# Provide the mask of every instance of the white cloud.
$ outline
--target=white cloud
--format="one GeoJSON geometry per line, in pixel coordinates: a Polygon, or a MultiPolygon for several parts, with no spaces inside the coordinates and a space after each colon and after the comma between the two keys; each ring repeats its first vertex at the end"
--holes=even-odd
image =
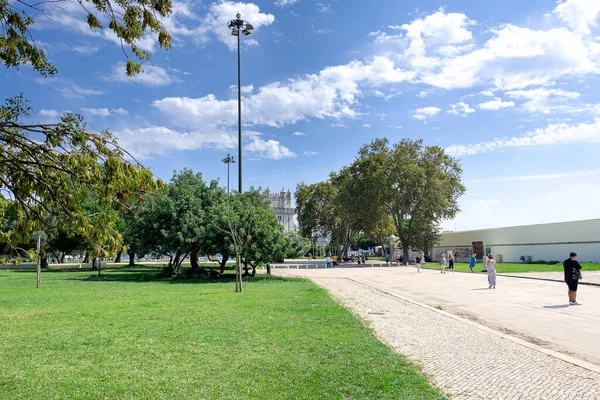
{"type": "Polygon", "coordinates": [[[87,114],[94,116],[105,117],[110,115],[110,113],[109,109],[105,108],[81,108],[81,111],[87,114]]]}
{"type": "Polygon", "coordinates": [[[53,109],[40,109],[39,112],[39,116],[43,117],[54,118],[58,118],[59,114],[60,115],[58,111],[53,109]]]}
{"type": "MultiPolygon", "coordinates": [[[[250,85],[244,86],[241,87],[241,93],[246,94],[252,93],[254,89],[254,87],[251,83],[250,85]]],[[[230,85],[229,88],[230,90],[236,92],[237,94],[237,85],[230,85]]]]}
{"type": "MultiPolygon", "coordinates": [[[[261,13],[259,8],[256,4],[220,0],[212,3],[203,17],[195,14],[194,9],[194,2],[181,1],[172,3],[172,12],[168,18],[160,18],[161,22],[172,36],[174,45],[186,45],[181,41],[188,39],[200,45],[204,45],[214,38],[225,44],[233,51],[236,47],[236,40],[231,34],[226,25],[229,20],[234,19],[239,10],[243,19],[251,22],[256,31],[273,23],[275,19],[273,15],[261,13]]],[[[90,29],[86,21],[86,12],[78,2],[65,2],[59,7],[50,7],[46,10],[48,15],[48,21],[41,20],[35,25],[44,28],[52,28],[58,26],[65,30],[109,41],[121,47],[121,40],[109,29],[90,29]]],[[[135,43],[142,50],[154,52],[157,47],[157,38],[152,34],[147,34],[135,43]]],[[[258,46],[257,40],[251,36],[241,41],[246,46],[258,46]]],[[[107,28],[110,20],[102,17],[100,22],[107,28]]],[[[294,0],[277,0],[289,3],[294,0]]],[[[92,50],[80,48],[83,52],[92,50]]],[[[121,11],[117,4],[117,11],[121,11]]]]}
{"type": "Polygon", "coordinates": [[[316,3],[317,12],[322,13],[330,13],[332,12],[330,4],[316,3]]]}
{"type": "Polygon", "coordinates": [[[512,101],[504,101],[503,102],[501,98],[496,97],[494,100],[478,104],[478,108],[485,110],[497,110],[515,106],[515,103],[512,101]]]}
{"type": "Polygon", "coordinates": [[[474,22],[463,13],[447,13],[441,9],[435,13],[402,26],[405,34],[394,31],[393,33],[375,32],[371,34],[383,52],[417,74],[416,80],[431,86],[447,89],[466,88],[481,84],[492,84],[501,89],[507,90],[520,89],[536,85],[544,85],[565,76],[599,73],[600,45],[564,27],[541,30],[536,30],[508,24],[501,25],[490,30],[492,36],[480,45],[475,44],[471,30],[474,22]]]}
{"type": "Polygon", "coordinates": [[[245,146],[245,149],[250,152],[256,153],[263,158],[277,160],[296,157],[296,154],[289,150],[286,146],[282,145],[279,141],[273,140],[263,140],[258,137],[254,137],[251,143],[245,146]]]}
{"type": "Polygon", "coordinates": [[[114,108],[109,110],[108,108],[81,108],[81,111],[89,115],[101,117],[106,117],[112,115],[128,115],[128,113],[125,109],[121,108],[114,109],[114,108]]]}
{"type": "Polygon", "coordinates": [[[166,86],[179,80],[175,77],[171,76],[164,68],[157,66],[146,64],[142,66],[143,72],[131,77],[126,76],[126,68],[125,63],[118,63],[113,69],[112,74],[105,79],[116,82],[131,83],[139,83],[147,86],[154,87],[166,86]]]}
{"type": "Polygon", "coordinates": [[[50,85],[64,97],[74,99],[84,99],[90,96],[94,96],[103,95],[104,93],[98,90],[86,88],[80,86],[67,79],[57,78],[36,78],[36,83],[43,85],[50,85]]]}
{"type": "Polygon", "coordinates": [[[415,96],[421,98],[425,98],[431,95],[434,91],[431,89],[425,89],[421,91],[415,96]]]}
{"type": "Polygon", "coordinates": [[[484,90],[486,91],[482,91],[478,94],[485,96],[492,97],[494,97],[494,92],[490,90],[484,90]]]}
{"type": "Polygon", "coordinates": [[[237,139],[236,135],[222,131],[211,131],[201,132],[197,131],[181,132],[160,126],[151,126],[149,127],[134,129],[126,129],[116,132],[120,145],[130,150],[135,157],[142,159],[148,158],[154,155],[158,155],[167,154],[174,151],[191,150],[195,150],[205,148],[222,149],[232,149],[237,147],[237,139]]]}
{"type": "Polygon", "coordinates": [[[363,127],[368,128],[372,127],[371,126],[370,124],[363,124],[363,127]]]}
{"type": "Polygon", "coordinates": [[[600,119],[596,119],[593,123],[582,123],[575,125],[569,125],[565,123],[555,124],[551,124],[544,128],[539,128],[518,137],[507,137],[479,143],[467,145],[454,145],[450,146],[446,149],[448,153],[454,156],[458,156],[473,155],[488,152],[527,148],[544,145],[579,142],[586,142],[595,143],[600,141],[600,119]]]}
{"type": "Polygon", "coordinates": [[[95,45],[77,45],[71,47],[73,51],[82,55],[90,55],[95,53],[99,51],[99,46],[95,45]]]}
{"type": "Polygon", "coordinates": [[[413,118],[421,120],[424,120],[435,115],[441,111],[441,109],[437,107],[423,107],[425,108],[420,108],[414,111],[413,118]]]}
{"type": "Polygon", "coordinates": [[[121,115],[125,116],[130,114],[125,109],[121,108],[118,108],[114,109],[114,108],[110,111],[114,114],[121,115]]]}
{"type": "Polygon", "coordinates": [[[319,153],[320,152],[309,151],[305,151],[302,153],[306,156],[318,155],[319,153]]]}
{"type": "Polygon", "coordinates": [[[475,109],[471,107],[467,104],[461,101],[461,102],[454,104],[451,105],[451,109],[447,110],[447,112],[455,115],[459,115],[465,117],[469,115],[467,114],[474,113],[475,109]]]}
{"type": "Polygon", "coordinates": [[[591,35],[591,27],[596,27],[598,26],[596,22],[600,13],[600,1],[594,0],[559,0],[556,8],[554,12],[561,21],[570,27],[574,31],[584,35],[591,35]]]}
{"type": "Polygon", "coordinates": [[[292,134],[295,136],[305,136],[305,133],[303,132],[297,131],[292,134]]]}
{"type": "MultiPolygon", "coordinates": [[[[311,74],[284,82],[275,82],[258,88],[255,94],[248,96],[243,100],[244,120],[248,123],[255,125],[281,126],[310,118],[355,118],[359,113],[355,108],[358,104],[357,98],[363,95],[361,86],[368,85],[372,87],[385,84],[397,83],[411,79],[415,75],[393,67],[395,63],[384,57],[376,57],[364,62],[356,61],[343,65],[328,67],[315,74],[311,74]]],[[[196,126],[217,125],[229,126],[235,123],[237,112],[237,100],[218,100],[212,93],[200,98],[170,97],[154,101],[153,105],[170,117],[177,119],[178,123],[196,126]]]]}
{"type": "MultiPolygon", "coordinates": [[[[241,18],[250,22],[257,32],[261,27],[270,25],[275,21],[275,17],[271,14],[261,13],[259,7],[252,3],[247,3],[227,1],[219,1],[211,4],[208,14],[204,17],[198,28],[185,31],[185,35],[190,36],[204,44],[211,40],[211,36],[215,36],[219,41],[227,45],[229,49],[233,51],[237,49],[237,40],[226,27],[228,21],[233,20],[238,12],[241,14],[241,18]]],[[[257,46],[258,43],[252,35],[241,41],[247,46],[257,46]]]]}
{"type": "Polygon", "coordinates": [[[281,7],[290,6],[296,4],[298,0],[275,0],[274,3],[276,6],[281,7]]]}
{"type": "Polygon", "coordinates": [[[581,95],[577,92],[572,92],[559,89],[536,88],[532,90],[525,90],[509,91],[505,94],[513,98],[530,100],[523,104],[522,108],[529,112],[538,112],[546,114],[549,114],[554,105],[563,101],[566,99],[576,99],[581,95]]]}

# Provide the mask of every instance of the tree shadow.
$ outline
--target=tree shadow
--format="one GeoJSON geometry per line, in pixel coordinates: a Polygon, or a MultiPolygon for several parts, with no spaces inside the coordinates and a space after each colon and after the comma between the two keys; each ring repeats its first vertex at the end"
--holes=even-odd
{"type": "MultiPolygon", "coordinates": [[[[235,273],[226,273],[222,276],[218,278],[186,277],[167,277],[163,275],[162,268],[156,269],[139,268],[128,271],[118,270],[118,272],[107,270],[102,270],[101,276],[98,276],[96,271],[91,271],[92,275],[85,277],[74,277],[68,279],[82,282],[113,283],[147,283],[151,282],[155,283],[174,284],[209,284],[233,282],[235,279],[235,273]]],[[[282,281],[290,280],[291,279],[272,275],[261,274],[253,276],[245,276],[243,279],[244,283],[282,281]]]]}
{"type": "Polygon", "coordinates": [[[567,304],[561,304],[559,305],[555,305],[543,306],[543,308],[550,309],[558,309],[567,308],[570,306],[567,304]]]}

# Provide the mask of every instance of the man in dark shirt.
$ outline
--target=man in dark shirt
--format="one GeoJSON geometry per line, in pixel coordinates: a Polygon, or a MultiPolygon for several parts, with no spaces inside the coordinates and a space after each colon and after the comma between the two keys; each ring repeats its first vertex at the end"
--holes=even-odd
{"type": "Polygon", "coordinates": [[[575,252],[571,252],[569,258],[563,262],[564,274],[564,280],[567,285],[569,289],[568,293],[569,299],[569,305],[582,305],[576,301],[578,282],[580,275],[581,266],[577,260],[577,255],[575,252]]]}

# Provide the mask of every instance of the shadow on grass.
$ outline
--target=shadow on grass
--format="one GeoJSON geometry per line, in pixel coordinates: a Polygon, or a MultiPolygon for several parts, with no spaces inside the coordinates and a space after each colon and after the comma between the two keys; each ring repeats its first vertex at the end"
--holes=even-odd
{"type": "MultiPolygon", "coordinates": [[[[166,277],[162,274],[162,268],[158,269],[141,269],[132,269],[128,271],[119,270],[115,272],[108,270],[103,270],[99,278],[96,272],[92,276],[71,278],[68,280],[75,280],[83,282],[102,282],[106,283],[110,282],[139,283],[146,283],[150,282],[170,284],[209,284],[229,282],[233,282],[235,278],[235,273],[226,273],[220,278],[179,277],[176,278],[166,277]]],[[[244,282],[252,283],[253,282],[263,282],[286,281],[291,279],[270,275],[260,274],[253,277],[251,276],[244,277],[244,282]]]]}

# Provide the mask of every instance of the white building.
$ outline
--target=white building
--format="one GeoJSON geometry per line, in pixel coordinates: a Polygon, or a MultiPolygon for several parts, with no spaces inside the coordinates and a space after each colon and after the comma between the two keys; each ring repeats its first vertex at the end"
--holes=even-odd
{"type": "Polygon", "coordinates": [[[285,233],[296,231],[295,215],[296,213],[295,208],[292,207],[292,195],[290,190],[288,188],[287,192],[282,188],[281,192],[277,193],[271,193],[268,187],[263,194],[271,203],[271,208],[277,217],[280,224],[281,224],[285,233]]]}
{"type": "Polygon", "coordinates": [[[443,233],[439,244],[433,247],[432,258],[438,261],[442,254],[450,252],[458,253],[457,261],[468,261],[473,247],[473,242],[483,242],[483,248],[486,255],[491,253],[500,262],[549,261],[562,261],[568,258],[570,252],[575,251],[578,255],[578,260],[584,262],[600,262],[600,219],[555,223],[509,227],[443,233]]]}

